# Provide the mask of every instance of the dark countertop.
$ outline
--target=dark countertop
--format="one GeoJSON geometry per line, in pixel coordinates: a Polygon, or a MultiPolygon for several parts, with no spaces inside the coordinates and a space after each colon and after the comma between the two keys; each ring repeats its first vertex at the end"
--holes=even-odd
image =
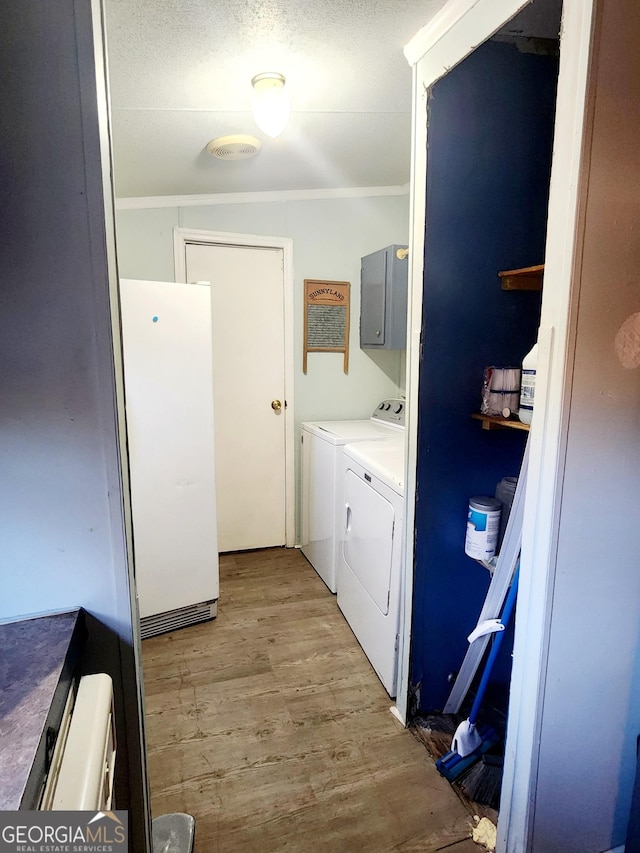
{"type": "Polygon", "coordinates": [[[37,809],[37,801],[46,772],[50,742],[57,733],[73,670],[79,657],[79,637],[83,630],[80,609],[70,612],[27,619],[0,625],[0,810],[37,809]]]}

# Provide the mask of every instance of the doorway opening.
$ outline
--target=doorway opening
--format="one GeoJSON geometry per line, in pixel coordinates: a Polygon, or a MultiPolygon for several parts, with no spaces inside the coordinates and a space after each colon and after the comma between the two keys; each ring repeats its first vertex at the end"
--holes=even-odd
{"type": "MultiPolygon", "coordinates": [[[[560,3],[534,2],[494,37],[485,42],[429,88],[427,105],[426,222],[418,402],[414,585],[410,677],[410,713],[438,757],[448,750],[456,725],[467,717],[470,705],[463,705],[459,719],[444,719],[441,713],[468,647],[467,637],[475,627],[491,579],[488,571],[465,554],[464,544],[469,500],[474,495],[493,496],[502,478],[519,474],[527,432],[519,429],[485,430],[471,415],[479,412],[484,369],[490,366],[518,367],[537,338],[541,307],[541,290],[502,290],[499,272],[544,264],[559,55],[560,3]]],[[[513,630],[509,631],[493,674],[491,693],[485,706],[485,715],[504,735],[508,708],[513,630]]],[[[498,809],[500,785],[488,792],[488,806],[498,809]]],[[[468,694],[471,701],[483,667],[468,694]]],[[[498,762],[503,740],[494,749],[498,762]]]]}

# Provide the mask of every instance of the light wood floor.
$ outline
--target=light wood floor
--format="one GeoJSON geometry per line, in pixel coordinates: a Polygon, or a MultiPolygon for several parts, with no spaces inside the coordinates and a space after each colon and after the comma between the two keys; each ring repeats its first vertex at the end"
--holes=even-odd
{"type": "Polygon", "coordinates": [[[452,853],[477,853],[483,849],[470,840],[472,817],[434,766],[422,745],[388,712],[391,703],[331,595],[299,551],[276,549],[222,556],[219,613],[217,620],[144,641],[143,648],[150,778],[153,816],[179,810],[196,816],[196,853],[227,853],[259,851],[366,853],[448,851],[452,853]]]}

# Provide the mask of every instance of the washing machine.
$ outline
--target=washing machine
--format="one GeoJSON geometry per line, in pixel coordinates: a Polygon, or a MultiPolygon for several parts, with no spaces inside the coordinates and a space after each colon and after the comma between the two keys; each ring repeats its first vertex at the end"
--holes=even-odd
{"type": "Polygon", "coordinates": [[[301,550],[332,593],[336,593],[336,569],[339,557],[343,524],[343,451],[345,446],[363,441],[381,441],[397,435],[404,427],[405,401],[401,399],[387,399],[378,404],[370,419],[339,421],[304,422],[301,427],[301,550]]]}
{"type": "Polygon", "coordinates": [[[392,698],[396,695],[398,664],[398,640],[400,620],[404,510],[405,444],[403,434],[383,442],[363,442],[346,446],[343,454],[344,476],[344,497],[342,506],[343,530],[342,544],[337,574],[337,603],[386,690],[392,698]]]}

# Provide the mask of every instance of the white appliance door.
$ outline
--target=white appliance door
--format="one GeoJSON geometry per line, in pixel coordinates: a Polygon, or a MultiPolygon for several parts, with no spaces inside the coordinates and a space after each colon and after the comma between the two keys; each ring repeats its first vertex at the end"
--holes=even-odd
{"type": "Polygon", "coordinates": [[[346,564],[383,615],[388,614],[392,563],[395,520],[395,511],[391,503],[351,470],[347,469],[345,477],[345,507],[346,513],[343,549],[344,559],[346,564]]]}
{"type": "Polygon", "coordinates": [[[141,618],[217,598],[219,593],[213,418],[213,374],[210,287],[160,282],[120,280],[128,448],[129,454],[136,577],[141,618]]]}
{"type": "Polygon", "coordinates": [[[216,416],[216,468],[219,550],[230,551],[284,545],[286,540],[285,470],[285,418],[284,297],[283,249],[205,244],[186,244],[186,273],[188,281],[210,281],[212,285],[214,388],[216,416]],[[280,407],[272,408],[272,401],[279,401],[280,407]]]}

